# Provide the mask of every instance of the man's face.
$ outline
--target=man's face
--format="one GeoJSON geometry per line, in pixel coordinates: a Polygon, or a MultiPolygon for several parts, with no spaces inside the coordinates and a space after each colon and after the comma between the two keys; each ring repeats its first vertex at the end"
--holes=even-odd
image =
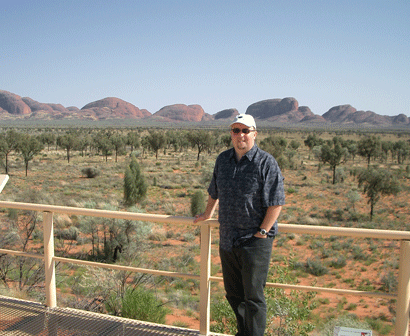
{"type": "Polygon", "coordinates": [[[244,125],[245,124],[238,123],[234,123],[231,127],[231,137],[233,146],[235,150],[243,154],[247,152],[254,146],[255,140],[257,133],[254,129],[244,125]],[[236,129],[240,129],[239,133],[234,133],[233,130],[236,129]],[[250,132],[246,134],[242,131],[248,132],[245,130],[249,130],[250,132]]]}

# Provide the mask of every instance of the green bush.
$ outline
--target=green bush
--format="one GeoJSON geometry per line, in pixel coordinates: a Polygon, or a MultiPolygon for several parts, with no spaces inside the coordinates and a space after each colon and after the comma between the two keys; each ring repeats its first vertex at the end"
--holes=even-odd
{"type": "Polygon", "coordinates": [[[184,233],[182,236],[183,241],[188,242],[190,242],[194,241],[196,237],[195,236],[193,233],[184,233]]]}
{"type": "Polygon", "coordinates": [[[398,286],[398,282],[397,279],[392,271],[391,271],[386,274],[385,273],[381,279],[382,286],[382,290],[386,292],[394,292],[396,291],[398,286]]]}
{"type": "Polygon", "coordinates": [[[82,174],[88,178],[94,178],[98,176],[99,174],[98,170],[95,168],[87,167],[89,168],[84,168],[81,170],[82,174]]]}
{"type": "Polygon", "coordinates": [[[56,238],[66,240],[77,240],[80,230],[74,226],[69,226],[71,227],[61,230],[56,230],[56,238]]]}
{"type": "Polygon", "coordinates": [[[292,194],[292,193],[296,193],[297,191],[295,188],[291,187],[290,186],[287,190],[287,193],[292,194]]]}
{"type": "Polygon", "coordinates": [[[305,266],[306,272],[316,276],[320,276],[328,273],[328,270],[322,263],[319,259],[309,259],[311,258],[307,259],[305,266]]]}
{"type": "Polygon", "coordinates": [[[331,266],[334,268],[338,268],[336,269],[342,268],[346,266],[346,258],[343,256],[339,256],[338,258],[331,261],[331,266]]]}
{"type": "Polygon", "coordinates": [[[124,179],[124,199],[125,203],[129,205],[133,205],[138,202],[145,198],[147,191],[148,186],[147,185],[144,177],[141,171],[140,165],[138,164],[137,160],[133,155],[131,162],[127,168],[125,172],[124,179]]]}
{"type": "Polygon", "coordinates": [[[210,328],[211,332],[229,334],[233,334],[237,332],[236,319],[234,313],[228,302],[224,299],[221,299],[215,303],[211,305],[211,324],[210,328]]]}
{"type": "Polygon", "coordinates": [[[127,289],[122,299],[122,317],[161,324],[165,324],[165,317],[168,311],[161,301],[151,292],[147,290],[139,288],[140,289],[127,289]]]}
{"type": "Polygon", "coordinates": [[[192,195],[191,200],[191,215],[193,216],[203,213],[205,210],[206,205],[205,202],[205,197],[203,192],[201,191],[197,191],[192,195]]]}

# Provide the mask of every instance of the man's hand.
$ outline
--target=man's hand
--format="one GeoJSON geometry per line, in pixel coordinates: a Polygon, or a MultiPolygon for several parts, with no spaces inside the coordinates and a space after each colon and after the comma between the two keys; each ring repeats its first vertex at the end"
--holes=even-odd
{"type": "Polygon", "coordinates": [[[195,216],[194,223],[195,223],[199,222],[204,221],[210,218],[211,217],[206,216],[203,212],[203,214],[197,215],[195,216]]]}
{"type": "Polygon", "coordinates": [[[218,203],[218,201],[217,199],[213,199],[209,196],[208,195],[208,200],[205,212],[201,214],[195,216],[194,223],[204,221],[211,218],[218,203]]]}
{"type": "Polygon", "coordinates": [[[263,235],[259,232],[257,232],[254,236],[254,237],[261,238],[267,238],[267,235],[263,235]]]}

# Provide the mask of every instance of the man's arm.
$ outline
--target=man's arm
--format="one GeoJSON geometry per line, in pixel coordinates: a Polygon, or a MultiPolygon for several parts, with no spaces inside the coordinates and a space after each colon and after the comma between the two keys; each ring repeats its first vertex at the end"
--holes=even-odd
{"type": "Polygon", "coordinates": [[[214,199],[210,196],[208,196],[208,200],[205,212],[203,214],[197,215],[195,216],[194,223],[195,223],[209,219],[212,217],[218,203],[218,199],[214,199]]]}
{"type": "MultiPolygon", "coordinates": [[[[260,227],[261,229],[265,229],[268,233],[278,218],[282,209],[283,205],[274,205],[276,206],[272,206],[268,207],[265,217],[260,227]]],[[[264,238],[266,238],[266,236],[261,235],[258,231],[255,235],[255,237],[264,238]]]]}

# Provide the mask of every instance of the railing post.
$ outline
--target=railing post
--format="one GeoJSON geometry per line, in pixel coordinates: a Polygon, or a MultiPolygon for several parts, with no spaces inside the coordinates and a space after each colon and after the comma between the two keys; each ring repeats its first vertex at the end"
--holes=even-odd
{"type": "Polygon", "coordinates": [[[53,222],[53,212],[43,212],[43,221],[44,243],[44,252],[45,274],[46,307],[52,308],[56,307],[56,291],[55,272],[54,251],[54,245],[53,222]]]}
{"type": "Polygon", "coordinates": [[[210,261],[211,253],[211,226],[205,223],[201,223],[201,231],[200,272],[200,335],[209,335],[210,319],[210,279],[211,259],[210,261]]]}
{"type": "Polygon", "coordinates": [[[395,336],[408,336],[409,326],[409,319],[410,285],[410,241],[402,240],[400,244],[399,276],[398,277],[398,293],[397,297],[396,318],[396,327],[395,336]]]}

